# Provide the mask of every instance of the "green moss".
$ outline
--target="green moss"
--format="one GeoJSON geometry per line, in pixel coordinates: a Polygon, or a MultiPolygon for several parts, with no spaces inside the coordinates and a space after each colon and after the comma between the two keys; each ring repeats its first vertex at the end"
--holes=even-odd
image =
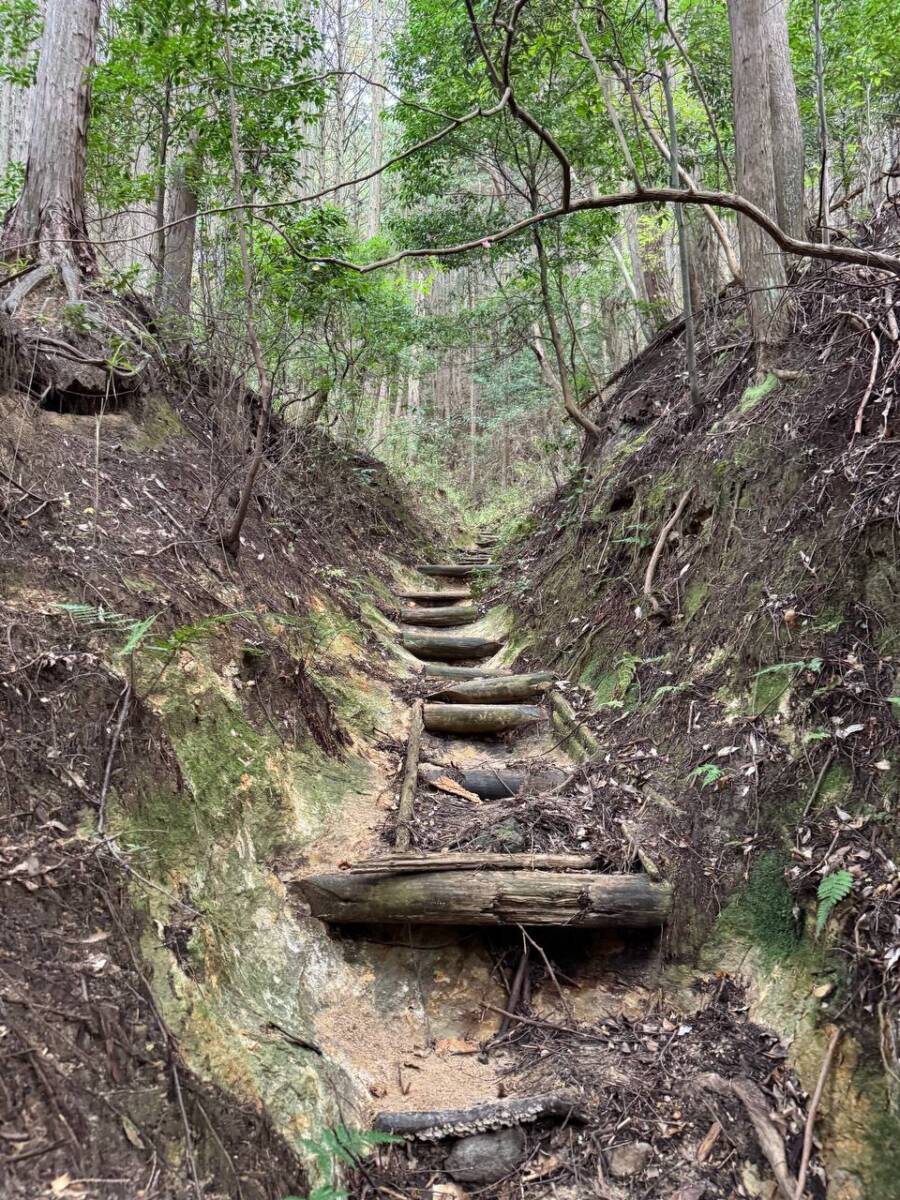
{"type": "Polygon", "coordinates": [[[742,415],[749,412],[763,399],[772,393],[779,385],[779,380],[771,371],[761,382],[745,389],[738,404],[737,411],[742,415]]]}
{"type": "Polygon", "coordinates": [[[691,621],[697,614],[705,603],[709,593],[710,587],[706,581],[697,581],[688,588],[685,594],[683,606],[684,617],[686,622],[691,621]]]}
{"type": "Polygon", "coordinates": [[[187,431],[178,415],[165,400],[158,396],[150,396],[145,401],[140,426],[139,444],[148,449],[157,449],[177,440],[187,437],[187,431]]]}
{"type": "Polygon", "coordinates": [[[865,1173],[866,1200],[896,1200],[900,1170],[900,1118],[890,1112],[883,1099],[881,1106],[873,1106],[871,1130],[869,1141],[868,1169],[865,1173]]]}
{"type": "Polygon", "coordinates": [[[800,933],[793,914],[793,901],[784,877],[786,858],[778,852],[769,852],[761,857],[755,866],[745,887],[734,896],[721,916],[722,927],[754,942],[768,961],[775,961],[796,953],[800,943],[800,933]]]}
{"type": "Polygon", "coordinates": [[[752,713],[756,716],[773,716],[778,709],[780,703],[789,691],[793,680],[792,672],[786,670],[760,673],[754,677],[752,689],[751,704],[752,713]]]}
{"type": "Polygon", "coordinates": [[[839,762],[833,764],[823,776],[818,795],[818,806],[826,807],[836,804],[843,804],[852,786],[852,775],[848,766],[839,762]]]}

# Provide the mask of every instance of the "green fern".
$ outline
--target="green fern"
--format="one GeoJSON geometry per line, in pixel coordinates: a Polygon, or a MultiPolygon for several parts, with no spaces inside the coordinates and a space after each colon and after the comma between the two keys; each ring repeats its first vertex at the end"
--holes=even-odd
{"type": "Polygon", "coordinates": [[[209,639],[218,626],[241,617],[253,616],[252,612],[238,611],[210,617],[191,625],[180,626],[164,637],[157,637],[148,642],[147,651],[168,656],[174,656],[189,646],[209,639]]]}
{"type": "Polygon", "coordinates": [[[816,936],[818,937],[823,931],[829,916],[837,904],[847,897],[852,890],[853,882],[853,877],[848,870],[844,869],[825,876],[820,882],[817,893],[819,903],[817,911],[816,924],[816,936]]]}
{"type": "Polygon", "coordinates": [[[822,670],[823,660],[817,656],[808,660],[804,660],[778,663],[761,669],[755,674],[754,679],[773,673],[790,672],[798,672],[802,670],[806,670],[816,673],[822,670]]]}
{"type": "MultiPolygon", "coordinates": [[[[318,1140],[303,1139],[303,1144],[311,1153],[321,1176],[332,1178],[337,1165],[353,1168],[357,1166],[360,1158],[369,1150],[376,1146],[401,1143],[403,1139],[391,1134],[370,1130],[356,1130],[339,1126],[333,1130],[324,1130],[318,1140]]],[[[304,1200],[346,1200],[348,1193],[335,1189],[331,1183],[318,1185],[304,1200]]],[[[285,1200],[302,1200],[296,1197],[286,1197],[285,1200]]]]}
{"type": "Polygon", "coordinates": [[[97,632],[126,633],[126,640],[115,652],[116,656],[123,657],[134,654],[140,647],[147,634],[160,615],[156,613],[144,619],[137,619],[105,608],[79,603],[61,603],[53,606],[56,610],[68,613],[76,623],[91,625],[97,632]]]}
{"type": "Polygon", "coordinates": [[[699,780],[701,788],[706,788],[713,785],[719,781],[726,773],[724,769],[712,763],[705,763],[694,768],[689,774],[687,778],[689,782],[699,780]]]}

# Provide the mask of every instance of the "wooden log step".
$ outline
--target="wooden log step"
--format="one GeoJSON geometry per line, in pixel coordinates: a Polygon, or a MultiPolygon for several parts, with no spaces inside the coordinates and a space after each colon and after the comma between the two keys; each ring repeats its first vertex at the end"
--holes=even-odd
{"type": "Polygon", "coordinates": [[[444,605],[471,599],[471,592],[467,589],[461,588],[456,590],[434,591],[407,591],[396,593],[398,599],[412,602],[444,605]]]}
{"type": "Polygon", "coordinates": [[[467,578],[475,576],[483,572],[497,569],[489,564],[482,564],[449,563],[447,564],[424,564],[417,567],[420,573],[430,576],[442,576],[458,578],[467,578]]]}
{"type": "Polygon", "coordinates": [[[511,674],[510,669],[506,668],[459,667],[435,663],[429,663],[424,667],[423,674],[427,677],[458,680],[467,680],[487,678],[496,678],[505,677],[511,674]]]}
{"type": "Polygon", "coordinates": [[[472,679],[448,684],[430,696],[428,700],[448,703],[469,704],[486,704],[499,703],[504,704],[525,703],[538,699],[553,684],[554,676],[551,672],[536,672],[529,674],[513,674],[505,677],[472,679]]]}
{"type": "MultiPolygon", "coordinates": [[[[482,799],[498,799],[517,796],[527,784],[535,792],[548,791],[558,787],[567,779],[567,773],[560,768],[547,767],[529,774],[501,769],[476,769],[465,771],[460,785],[482,799]]],[[[448,774],[447,768],[424,763],[420,769],[420,777],[427,782],[448,774]]]]}
{"type": "Polygon", "coordinates": [[[540,1094],[526,1097],[514,1097],[478,1104],[465,1110],[445,1110],[382,1112],[374,1116],[374,1130],[423,1141],[436,1141],[451,1137],[460,1137],[531,1122],[550,1117],[583,1123],[587,1120],[586,1112],[581,1108],[577,1099],[560,1094],[540,1094]]]}
{"type": "Polygon", "coordinates": [[[424,707],[425,728],[428,732],[461,735],[481,735],[508,732],[539,720],[544,714],[539,707],[531,705],[505,704],[437,704],[427,703],[424,707]]]}
{"type": "Polygon", "coordinates": [[[388,875],[410,874],[433,871],[494,869],[501,870],[589,871],[597,867],[596,855],[552,853],[500,853],[450,852],[442,851],[431,853],[392,854],[351,864],[345,869],[352,873],[388,875]]]}
{"type": "Polygon", "coordinates": [[[480,617],[480,611],[474,606],[457,606],[422,608],[404,608],[400,610],[400,620],[405,623],[443,628],[448,628],[474,622],[480,617]]]}
{"type": "Polygon", "coordinates": [[[331,873],[308,877],[297,884],[314,917],[335,924],[384,923],[443,924],[465,926],[562,926],[580,928],[648,928],[663,925],[671,910],[672,898],[670,885],[651,881],[644,875],[609,875],[523,870],[478,870],[474,871],[439,871],[383,877],[377,874],[331,873]]]}
{"type": "Polygon", "coordinates": [[[404,633],[401,637],[401,643],[404,648],[422,659],[452,660],[479,659],[489,657],[500,649],[503,643],[495,639],[474,636],[404,633]]]}

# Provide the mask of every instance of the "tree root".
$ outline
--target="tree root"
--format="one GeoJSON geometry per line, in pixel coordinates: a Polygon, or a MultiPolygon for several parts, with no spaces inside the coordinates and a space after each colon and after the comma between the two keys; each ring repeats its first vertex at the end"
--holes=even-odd
{"type": "Polygon", "coordinates": [[[8,315],[13,316],[30,293],[50,279],[56,272],[56,267],[51,264],[42,264],[27,272],[21,277],[3,303],[2,308],[8,315]]]}
{"type": "Polygon", "coordinates": [[[697,1077],[700,1086],[721,1096],[737,1098],[742,1103],[755,1132],[761,1149],[771,1168],[784,1200],[795,1200],[797,1185],[788,1168],[783,1140],[772,1120],[762,1091],[755,1083],[746,1079],[727,1079],[715,1073],[706,1073],[697,1077]]]}

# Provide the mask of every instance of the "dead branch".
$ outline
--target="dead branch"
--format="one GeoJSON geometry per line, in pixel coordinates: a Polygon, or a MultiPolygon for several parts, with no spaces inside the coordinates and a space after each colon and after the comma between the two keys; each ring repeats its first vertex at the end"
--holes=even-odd
{"type": "Polygon", "coordinates": [[[788,1168],[783,1140],[772,1120],[761,1089],[752,1081],[745,1079],[729,1080],[715,1073],[705,1073],[696,1078],[700,1086],[719,1095],[737,1098],[743,1105],[756,1134],[762,1151],[768,1161],[785,1200],[795,1200],[796,1184],[788,1168]]]}
{"type": "Polygon", "coordinates": [[[656,543],[646,570],[643,588],[643,596],[652,597],[654,580],[657,567],[668,537],[681,515],[693,490],[689,487],[681,496],[672,515],[662,528],[656,543]]]}
{"type": "Polygon", "coordinates": [[[792,1200],[802,1200],[805,1188],[812,1148],[815,1120],[832,1060],[841,1036],[841,1030],[835,1026],[826,1051],[811,1101],[804,1132],[803,1143],[797,1184],[792,1200]]]}
{"type": "Polygon", "coordinates": [[[853,431],[855,436],[861,434],[866,407],[874,389],[878,370],[880,363],[881,347],[880,340],[875,332],[870,329],[870,336],[874,343],[874,350],[868,383],[856,412],[853,431]]]}
{"type": "Polygon", "coordinates": [[[419,699],[413,708],[408,738],[403,778],[399,799],[397,815],[397,829],[395,839],[395,850],[404,852],[409,850],[411,839],[411,823],[417,778],[421,738],[424,727],[424,703],[419,699]]]}

